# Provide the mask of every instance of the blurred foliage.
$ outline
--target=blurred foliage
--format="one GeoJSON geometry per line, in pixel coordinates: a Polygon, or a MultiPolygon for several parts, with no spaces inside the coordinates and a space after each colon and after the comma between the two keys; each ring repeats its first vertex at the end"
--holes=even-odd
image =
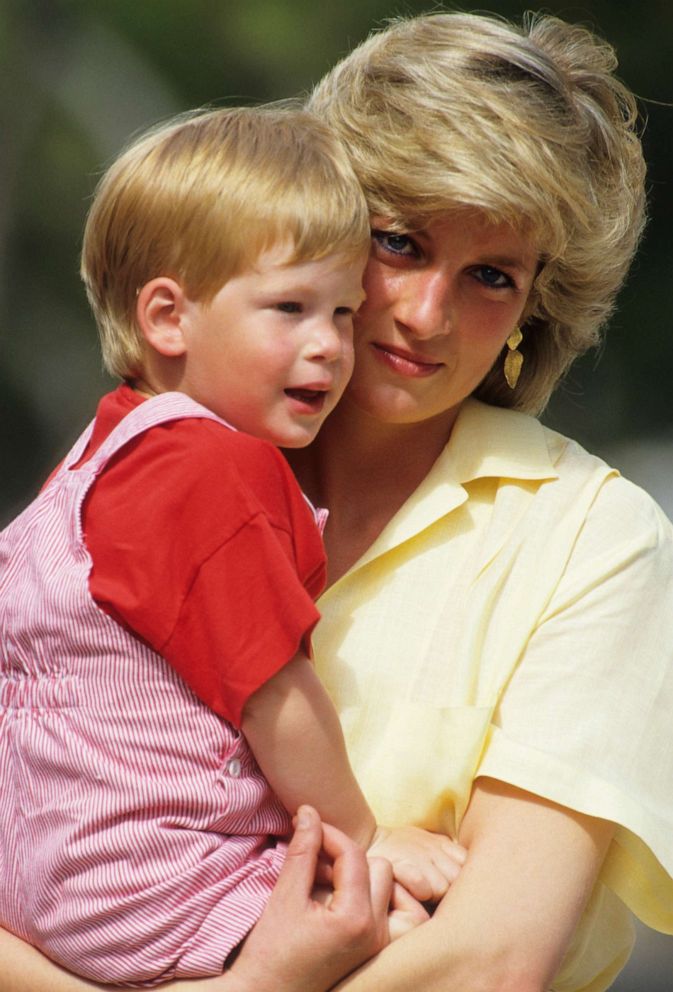
{"type": "MultiPolygon", "coordinates": [[[[292,95],[308,89],[332,63],[388,17],[427,10],[429,3],[364,0],[324,4],[307,0],[0,0],[0,109],[2,128],[0,153],[0,319],[0,392],[2,407],[0,517],[5,519],[29,498],[41,478],[94,411],[96,399],[108,384],[100,368],[95,331],[78,278],[78,247],[88,200],[99,173],[136,130],[177,111],[206,104],[249,102],[292,95]]],[[[545,2],[544,10],[593,27],[617,46],[622,76],[641,97],[648,122],[644,138],[650,171],[652,221],[639,259],[623,295],[599,364],[595,354],[578,363],[550,407],[546,420],[592,447],[643,434],[673,435],[673,334],[670,327],[670,284],[673,267],[673,108],[673,8],[668,1],[590,0],[581,4],[545,2]]],[[[527,6],[492,0],[489,10],[519,19],[527,6]]],[[[484,9],[468,2],[461,9],[484,9]]]]}

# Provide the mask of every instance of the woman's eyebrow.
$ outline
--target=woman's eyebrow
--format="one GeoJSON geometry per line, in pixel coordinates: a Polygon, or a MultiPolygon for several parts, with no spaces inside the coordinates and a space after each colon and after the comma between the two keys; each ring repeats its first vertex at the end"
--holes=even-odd
{"type": "Polygon", "coordinates": [[[488,263],[505,268],[517,268],[525,272],[533,273],[537,272],[538,264],[537,257],[532,264],[528,264],[521,256],[516,255],[512,256],[508,255],[493,254],[489,252],[485,252],[484,258],[488,263]]]}

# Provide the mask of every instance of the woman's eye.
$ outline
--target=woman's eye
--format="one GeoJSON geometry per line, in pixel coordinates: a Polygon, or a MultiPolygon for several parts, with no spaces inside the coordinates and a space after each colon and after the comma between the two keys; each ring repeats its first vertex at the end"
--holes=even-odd
{"type": "Polygon", "coordinates": [[[493,288],[505,288],[514,287],[515,284],[512,278],[501,270],[497,268],[489,266],[481,266],[474,270],[476,276],[485,286],[493,288]]]}
{"type": "Polygon", "coordinates": [[[284,301],[277,304],[275,308],[282,312],[294,314],[295,313],[301,313],[303,308],[300,303],[292,301],[284,301]]]}
{"type": "Polygon", "coordinates": [[[376,229],[372,231],[372,237],[381,248],[388,253],[400,256],[415,256],[418,252],[415,244],[409,235],[393,232],[384,231],[376,229]]]}

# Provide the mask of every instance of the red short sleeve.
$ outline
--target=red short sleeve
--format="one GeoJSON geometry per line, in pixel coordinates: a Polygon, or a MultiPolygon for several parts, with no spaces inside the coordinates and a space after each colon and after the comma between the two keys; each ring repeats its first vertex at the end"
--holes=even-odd
{"type": "Polygon", "coordinates": [[[273,446],[207,420],[185,419],[150,429],[113,457],[90,491],[83,510],[84,536],[93,561],[89,588],[99,606],[161,654],[207,705],[237,726],[245,700],[304,647],[308,654],[310,633],[319,616],[313,601],[325,581],[325,555],[312,513],[281,454],[273,446]]]}
{"type": "Polygon", "coordinates": [[[242,708],[248,698],[291,659],[302,645],[309,652],[308,636],[319,617],[313,600],[298,582],[296,572],[277,534],[262,514],[242,528],[223,546],[202,564],[181,609],[175,629],[168,640],[159,650],[204,702],[235,725],[240,726],[242,708]]]}

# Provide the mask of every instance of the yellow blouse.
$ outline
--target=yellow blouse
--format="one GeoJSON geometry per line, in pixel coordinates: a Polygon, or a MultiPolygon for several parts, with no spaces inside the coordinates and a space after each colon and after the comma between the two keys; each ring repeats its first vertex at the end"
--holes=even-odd
{"type": "Polygon", "coordinates": [[[673,934],[673,527],[650,497],[582,448],[529,417],[470,400],[463,406],[448,445],[425,480],[359,562],[323,596],[319,604],[323,617],[313,637],[317,668],[340,713],[354,769],[380,823],[410,823],[455,834],[476,776],[488,775],[584,813],[614,821],[619,825],[598,883],[553,989],[557,992],[603,992],[630,956],[633,939],[629,908],[650,926],[673,934]]]}

